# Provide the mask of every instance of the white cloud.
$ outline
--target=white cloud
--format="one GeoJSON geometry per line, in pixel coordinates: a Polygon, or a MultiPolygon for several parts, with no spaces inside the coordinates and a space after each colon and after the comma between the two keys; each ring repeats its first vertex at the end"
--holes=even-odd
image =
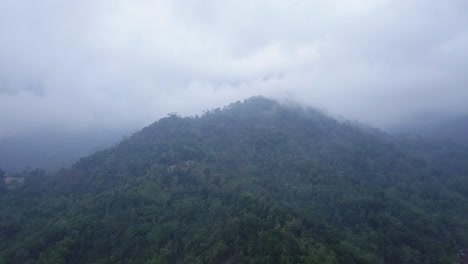
{"type": "Polygon", "coordinates": [[[193,114],[259,93],[277,98],[288,97],[353,118],[357,118],[379,126],[398,121],[418,112],[435,111],[458,113],[467,111],[468,95],[466,69],[468,65],[467,3],[462,0],[436,1],[345,0],[289,1],[259,0],[244,2],[229,0],[225,1],[163,0],[158,1],[140,0],[62,1],[2,0],[0,4],[0,34],[5,41],[0,42],[0,123],[0,136],[50,126],[63,126],[72,129],[83,129],[94,126],[131,126],[146,124],[170,112],[193,114]]]}

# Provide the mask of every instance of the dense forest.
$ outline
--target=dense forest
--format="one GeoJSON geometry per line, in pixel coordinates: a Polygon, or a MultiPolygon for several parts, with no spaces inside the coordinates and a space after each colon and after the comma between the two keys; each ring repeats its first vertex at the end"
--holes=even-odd
{"type": "Polygon", "coordinates": [[[11,173],[1,172],[0,199],[0,263],[258,263],[451,263],[457,261],[459,249],[468,247],[468,146],[432,141],[416,136],[391,136],[374,129],[336,120],[317,110],[282,104],[262,97],[254,97],[225,107],[205,112],[202,116],[186,117],[170,114],[111,147],[81,159],[69,168],[49,174],[40,169],[11,173]]]}

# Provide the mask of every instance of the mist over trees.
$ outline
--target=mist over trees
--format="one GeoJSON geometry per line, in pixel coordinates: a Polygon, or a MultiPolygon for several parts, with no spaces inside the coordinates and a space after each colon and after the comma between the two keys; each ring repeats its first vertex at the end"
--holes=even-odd
{"type": "Polygon", "coordinates": [[[0,241],[0,264],[83,264],[172,263],[227,264],[248,263],[283,264],[468,263],[468,0],[323,0],[301,1],[267,0],[238,1],[198,0],[116,1],[0,0],[0,241]]]}

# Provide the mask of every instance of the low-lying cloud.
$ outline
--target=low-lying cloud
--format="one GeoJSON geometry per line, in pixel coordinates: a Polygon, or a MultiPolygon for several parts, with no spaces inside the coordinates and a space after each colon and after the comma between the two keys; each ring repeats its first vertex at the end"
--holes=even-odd
{"type": "Polygon", "coordinates": [[[0,137],[51,127],[77,130],[103,126],[110,127],[143,126],[170,112],[190,115],[254,95],[260,94],[280,99],[291,99],[378,126],[388,126],[424,112],[468,113],[468,15],[468,2],[461,0],[438,1],[368,0],[299,1],[259,0],[250,1],[178,0],[97,0],[64,1],[2,0],[0,6],[0,137]]]}

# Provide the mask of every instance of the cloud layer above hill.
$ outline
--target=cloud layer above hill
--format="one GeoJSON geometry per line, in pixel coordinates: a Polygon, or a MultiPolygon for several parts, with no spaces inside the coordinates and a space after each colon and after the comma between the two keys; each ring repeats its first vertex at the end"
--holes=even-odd
{"type": "Polygon", "coordinates": [[[331,0],[302,1],[258,0],[249,1],[179,0],[79,0],[64,1],[2,0],[0,4],[0,90],[0,136],[50,127],[61,127],[76,130],[102,126],[111,127],[142,126],[172,112],[189,115],[259,94],[279,99],[295,100],[305,104],[327,109],[331,112],[379,126],[387,126],[423,112],[464,113],[468,112],[468,15],[468,2],[464,0],[331,0]]]}

